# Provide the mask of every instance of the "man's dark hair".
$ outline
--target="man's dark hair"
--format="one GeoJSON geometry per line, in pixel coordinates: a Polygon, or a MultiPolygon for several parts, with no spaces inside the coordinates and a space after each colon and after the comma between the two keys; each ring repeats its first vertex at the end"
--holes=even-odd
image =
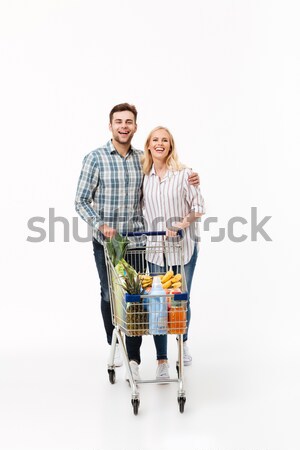
{"type": "Polygon", "coordinates": [[[127,103],[122,103],[113,107],[111,111],[110,112],[109,117],[110,125],[112,122],[113,114],[116,112],[129,111],[133,113],[135,118],[135,123],[137,119],[137,111],[135,106],[127,103]]]}

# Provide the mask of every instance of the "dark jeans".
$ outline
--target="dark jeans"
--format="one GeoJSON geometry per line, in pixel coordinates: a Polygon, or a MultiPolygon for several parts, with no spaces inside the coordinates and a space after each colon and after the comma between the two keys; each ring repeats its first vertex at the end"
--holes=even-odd
{"type": "MultiPolygon", "coordinates": [[[[107,337],[107,343],[111,345],[114,326],[112,322],[111,308],[110,303],[107,271],[105,262],[105,258],[103,245],[98,242],[97,240],[93,239],[93,248],[95,260],[99,276],[100,281],[101,311],[105,329],[107,337]]],[[[126,346],[129,360],[136,360],[139,364],[141,360],[140,353],[140,349],[142,341],[142,336],[132,337],[126,336],[126,346]]],[[[139,261],[135,259],[131,261],[127,258],[128,262],[138,271],[140,266],[139,261]]]]}

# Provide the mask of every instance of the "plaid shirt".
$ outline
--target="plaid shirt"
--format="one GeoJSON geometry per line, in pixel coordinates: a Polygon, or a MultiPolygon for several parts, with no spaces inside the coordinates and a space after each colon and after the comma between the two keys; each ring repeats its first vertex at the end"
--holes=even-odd
{"type": "Polygon", "coordinates": [[[93,227],[93,235],[99,242],[103,241],[98,228],[104,224],[116,229],[121,233],[125,233],[128,231],[138,231],[143,230],[141,203],[143,177],[140,159],[143,153],[142,151],[131,148],[124,158],[115,149],[110,140],[106,145],[91,152],[85,156],[78,184],[75,202],[75,207],[77,212],[87,223],[93,227]]]}

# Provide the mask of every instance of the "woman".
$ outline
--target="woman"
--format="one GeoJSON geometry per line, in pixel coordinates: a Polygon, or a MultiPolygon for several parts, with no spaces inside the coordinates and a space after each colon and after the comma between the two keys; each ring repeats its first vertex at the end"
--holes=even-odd
{"type": "MultiPolygon", "coordinates": [[[[204,202],[199,188],[188,183],[188,177],[192,171],[179,162],[173,137],[167,128],[159,126],[153,129],[146,140],[144,156],[142,161],[144,174],[143,193],[143,213],[148,231],[166,231],[167,236],[171,237],[176,236],[177,230],[182,229],[184,235],[183,239],[184,265],[187,289],[189,295],[198,254],[198,248],[195,230],[197,218],[204,214],[204,202]]],[[[154,336],[156,346],[158,365],[156,375],[157,379],[169,379],[167,356],[167,335],[154,336]]],[[[150,272],[161,271],[165,263],[162,253],[158,253],[148,258],[150,272]],[[155,270],[155,266],[159,266],[158,270],[155,270]]],[[[193,362],[187,346],[188,332],[183,337],[184,365],[189,365],[193,362]]],[[[188,327],[190,320],[190,305],[188,300],[187,315],[188,327]]],[[[175,261],[170,264],[180,263],[175,261]]]]}

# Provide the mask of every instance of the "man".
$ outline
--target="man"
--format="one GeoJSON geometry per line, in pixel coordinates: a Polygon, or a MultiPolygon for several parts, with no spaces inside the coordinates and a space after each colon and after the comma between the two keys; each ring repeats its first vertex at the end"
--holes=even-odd
{"type": "MultiPolygon", "coordinates": [[[[94,255],[101,285],[101,310],[107,337],[107,341],[110,346],[112,340],[113,328],[109,298],[108,282],[103,245],[103,237],[110,238],[118,232],[123,233],[143,230],[142,212],[140,203],[142,190],[143,175],[140,160],[143,152],[135,149],[130,145],[137,128],[137,111],[135,106],[125,103],[114,106],[109,115],[109,128],[113,137],[103,146],[91,152],[85,156],[78,184],[75,205],[76,211],[93,229],[93,243],[94,255]]],[[[126,337],[126,344],[129,360],[140,363],[140,349],[142,337],[126,337]]],[[[114,362],[116,366],[122,365],[122,359],[117,345],[114,362]]],[[[195,174],[194,179],[190,181],[193,185],[199,183],[199,175],[195,174]]],[[[135,371],[134,377],[138,377],[138,364],[135,371]]]]}

